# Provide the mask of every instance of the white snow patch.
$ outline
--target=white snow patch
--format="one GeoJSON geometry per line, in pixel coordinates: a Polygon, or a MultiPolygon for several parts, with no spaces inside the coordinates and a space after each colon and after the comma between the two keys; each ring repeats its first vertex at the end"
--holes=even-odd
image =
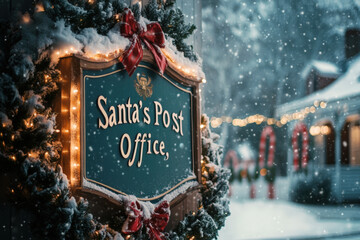
{"type": "Polygon", "coordinates": [[[109,197],[113,198],[115,200],[121,202],[125,200],[126,200],[126,196],[119,194],[117,194],[109,190],[108,189],[83,179],[83,187],[86,188],[101,192],[109,197]]]}
{"type": "Polygon", "coordinates": [[[232,239],[260,239],[298,237],[313,237],[326,236],[336,234],[343,234],[360,229],[360,222],[349,222],[338,220],[318,220],[315,215],[296,204],[283,201],[259,200],[247,201],[241,202],[233,200],[230,204],[231,215],[227,219],[224,228],[219,231],[219,239],[223,240],[232,239]]]}
{"type": "Polygon", "coordinates": [[[315,60],[311,60],[310,63],[306,65],[306,66],[301,73],[301,76],[303,79],[307,78],[311,71],[314,70],[321,74],[322,76],[329,77],[336,77],[340,75],[341,73],[340,69],[334,64],[330,62],[315,60]]]}
{"type": "Polygon", "coordinates": [[[314,60],[313,62],[312,60],[312,64],[320,73],[327,74],[333,74],[335,75],[340,74],[340,71],[338,67],[334,64],[329,62],[321,61],[314,60]]]}
{"type": "Polygon", "coordinates": [[[119,49],[125,49],[129,43],[128,39],[123,37],[118,30],[120,26],[117,25],[105,36],[98,34],[94,28],[88,28],[83,30],[80,34],[76,36],[84,46],[84,56],[89,55],[91,56],[99,53],[104,55],[109,54],[119,49]]]}

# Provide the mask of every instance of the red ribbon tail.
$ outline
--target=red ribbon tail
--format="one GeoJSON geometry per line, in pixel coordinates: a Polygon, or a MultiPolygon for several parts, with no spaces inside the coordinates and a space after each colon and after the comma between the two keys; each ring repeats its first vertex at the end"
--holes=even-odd
{"type": "Polygon", "coordinates": [[[149,236],[149,239],[152,240],[166,240],[166,239],[165,235],[161,232],[157,228],[152,226],[151,223],[148,223],[147,226],[147,232],[149,236]]]}
{"type": "Polygon", "coordinates": [[[122,232],[125,234],[132,234],[138,231],[142,226],[142,212],[140,204],[136,201],[137,202],[131,202],[129,208],[129,214],[122,227],[122,232]]]}
{"type": "Polygon", "coordinates": [[[146,45],[153,55],[156,63],[158,67],[160,72],[163,74],[167,66],[167,62],[166,58],[162,53],[160,49],[157,45],[154,45],[150,43],[145,39],[143,39],[143,41],[146,45]]]}
{"type": "Polygon", "coordinates": [[[142,224],[141,218],[132,218],[128,217],[125,221],[122,227],[122,233],[127,234],[132,234],[136,232],[141,228],[142,224]]]}
{"type": "Polygon", "coordinates": [[[143,57],[143,51],[140,40],[136,37],[135,37],[132,42],[130,46],[123,54],[119,59],[119,60],[124,66],[130,77],[133,74],[136,68],[139,64],[143,57]]]}
{"type": "Polygon", "coordinates": [[[162,201],[154,210],[154,211],[151,216],[151,219],[147,219],[144,223],[150,240],[164,240],[167,238],[166,237],[163,232],[168,223],[170,215],[170,207],[168,202],[166,201],[162,201]]]}

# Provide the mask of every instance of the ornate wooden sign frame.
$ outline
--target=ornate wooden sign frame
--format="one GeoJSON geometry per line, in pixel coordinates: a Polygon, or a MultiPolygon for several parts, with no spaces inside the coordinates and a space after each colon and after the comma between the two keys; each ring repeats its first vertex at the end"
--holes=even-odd
{"type": "MultiPolygon", "coordinates": [[[[59,129],[61,129],[61,140],[63,147],[61,159],[63,170],[70,180],[71,185],[71,189],[75,195],[83,196],[96,203],[89,207],[95,210],[94,215],[107,218],[113,210],[121,207],[121,203],[104,192],[84,186],[86,180],[84,172],[84,125],[84,93],[83,72],[86,70],[100,70],[108,68],[118,63],[117,59],[105,62],[90,60],[80,56],[73,55],[61,58],[57,68],[61,71],[62,80],[60,86],[62,87],[54,107],[57,112],[61,112],[61,116],[57,118],[59,129]]],[[[198,184],[194,187],[188,188],[185,193],[177,195],[170,203],[172,214],[167,228],[170,229],[176,225],[187,214],[198,210],[199,200],[201,196],[199,192],[199,185],[201,181],[201,148],[200,125],[200,101],[199,88],[201,81],[200,79],[192,79],[183,77],[177,70],[167,66],[165,74],[182,85],[187,86],[192,89],[191,97],[192,105],[191,113],[192,115],[192,150],[193,154],[192,159],[193,171],[198,184]]],[[[148,51],[144,51],[143,62],[151,64],[155,64],[152,56],[148,51]]],[[[158,197],[160,200],[167,192],[158,197]]],[[[154,199],[138,199],[145,201],[154,199]]]]}

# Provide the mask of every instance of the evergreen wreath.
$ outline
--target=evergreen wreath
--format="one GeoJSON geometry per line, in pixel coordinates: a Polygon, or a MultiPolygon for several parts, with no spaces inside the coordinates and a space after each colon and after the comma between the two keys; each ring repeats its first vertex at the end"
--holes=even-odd
{"type": "MultiPolygon", "coordinates": [[[[84,198],[75,199],[70,193],[68,181],[60,166],[60,154],[62,147],[58,139],[58,130],[56,124],[56,113],[51,108],[54,97],[57,93],[59,80],[61,82],[61,74],[55,67],[51,54],[59,40],[49,29],[64,31],[70,28],[72,33],[80,35],[91,28],[99,35],[106,35],[118,22],[118,15],[122,13],[126,6],[117,1],[107,0],[45,0],[36,2],[38,10],[24,14],[18,21],[2,22],[0,30],[4,38],[0,52],[0,174],[12,180],[7,189],[7,197],[16,206],[27,209],[33,214],[32,229],[34,237],[48,239],[123,239],[119,228],[126,219],[126,210],[123,211],[124,215],[116,216],[118,223],[108,226],[97,222],[87,210],[89,203],[84,198]]],[[[208,119],[204,116],[202,120],[205,127],[202,130],[202,160],[203,176],[201,192],[202,196],[202,205],[197,213],[188,215],[175,230],[165,236],[170,239],[212,239],[217,237],[218,231],[224,224],[225,218],[230,214],[227,198],[229,171],[220,167],[219,161],[223,149],[213,142],[219,137],[209,131],[208,119]]],[[[151,20],[159,22],[166,35],[183,55],[196,62],[197,56],[184,41],[195,29],[194,25],[186,25],[181,10],[172,8],[173,0],[160,5],[153,0],[141,11],[136,4],[131,8],[139,20],[141,15],[151,20]]],[[[134,239],[148,239],[146,231],[142,229],[133,236],[134,239]]]]}
{"type": "Polygon", "coordinates": [[[201,190],[202,196],[202,203],[198,212],[193,215],[189,215],[181,222],[176,230],[170,234],[170,239],[180,240],[181,239],[204,239],[208,240],[217,238],[219,230],[224,226],[226,217],[230,215],[229,205],[229,201],[227,197],[229,186],[230,170],[222,167],[219,162],[223,153],[223,147],[215,143],[219,139],[219,135],[212,133],[209,127],[209,118],[204,114],[201,121],[203,126],[202,133],[202,186],[201,190]]]}

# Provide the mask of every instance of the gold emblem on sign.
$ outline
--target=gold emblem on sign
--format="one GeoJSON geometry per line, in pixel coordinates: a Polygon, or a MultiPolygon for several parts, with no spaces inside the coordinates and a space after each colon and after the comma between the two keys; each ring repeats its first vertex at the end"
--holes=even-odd
{"type": "Polygon", "coordinates": [[[153,90],[152,91],[153,86],[151,83],[151,78],[149,77],[147,78],[145,74],[142,74],[140,78],[140,74],[138,72],[137,76],[137,80],[135,80],[135,87],[136,91],[139,95],[145,99],[151,97],[153,90]]]}

